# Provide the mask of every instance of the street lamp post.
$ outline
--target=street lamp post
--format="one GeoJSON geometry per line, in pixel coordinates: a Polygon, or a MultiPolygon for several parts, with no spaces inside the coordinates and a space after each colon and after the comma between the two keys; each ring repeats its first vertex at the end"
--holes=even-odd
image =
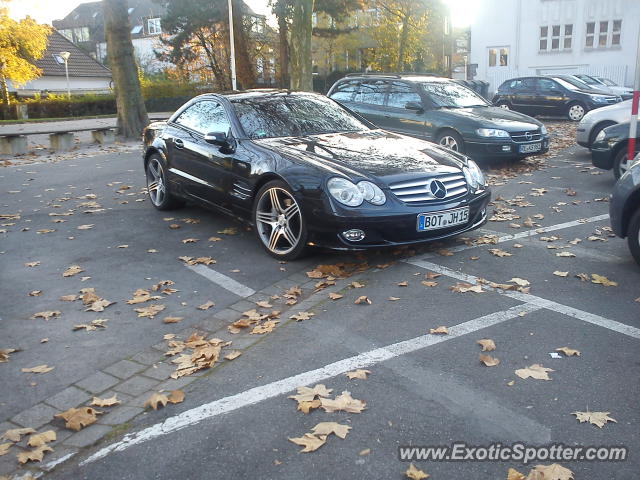
{"type": "Polygon", "coordinates": [[[70,86],[69,81],[68,64],[68,60],[70,56],[70,52],[63,51],[65,52],[60,52],[60,57],[64,60],[65,68],[66,81],[67,89],[67,94],[69,100],[70,98],[70,86]]]}
{"type": "Polygon", "coordinates": [[[231,72],[232,90],[237,90],[236,70],[235,53],[234,31],[233,24],[233,13],[232,0],[228,0],[229,25],[230,45],[230,64],[231,72]]]}

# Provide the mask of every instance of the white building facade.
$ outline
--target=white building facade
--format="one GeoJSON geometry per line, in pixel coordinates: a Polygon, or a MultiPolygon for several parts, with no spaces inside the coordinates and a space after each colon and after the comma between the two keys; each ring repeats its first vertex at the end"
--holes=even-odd
{"type": "Polygon", "coordinates": [[[586,73],[608,78],[621,85],[632,87],[640,32],[640,0],[476,0],[479,4],[478,14],[471,26],[470,64],[477,64],[476,80],[484,80],[490,83],[489,92],[495,91],[502,82],[510,78],[529,75],[586,73]]]}

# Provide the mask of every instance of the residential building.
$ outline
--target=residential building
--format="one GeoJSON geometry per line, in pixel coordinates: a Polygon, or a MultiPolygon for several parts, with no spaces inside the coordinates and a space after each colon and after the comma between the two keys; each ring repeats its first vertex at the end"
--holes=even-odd
{"type": "Polygon", "coordinates": [[[80,48],[56,31],[52,31],[48,38],[47,50],[42,58],[34,62],[43,74],[38,78],[30,81],[19,88],[14,87],[9,80],[9,90],[16,93],[20,96],[31,96],[45,92],[54,93],[67,93],[67,82],[64,57],[60,54],[65,51],[70,54],[67,61],[69,82],[69,88],[72,94],[101,93],[110,93],[112,85],[112,75],[110,70],[80,48]]]}
{"type": "Polygon", "coordinates": [[[475,0],[479,3],[478,14],[471,26],[470,63],[478,65],[475,79],[488,81],[492,92],[504,81],[517,76],[568,73],[580,73],[597,75],[608,78],[621,85],[632,86],[640,29],[640,0],[475,0]]]}

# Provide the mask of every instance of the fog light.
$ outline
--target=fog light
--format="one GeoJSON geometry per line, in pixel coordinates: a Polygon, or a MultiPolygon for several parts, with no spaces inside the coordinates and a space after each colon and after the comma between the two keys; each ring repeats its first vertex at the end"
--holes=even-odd
{"type": "Polygon", "coordinates": [[[349,229],[351,230],[344,231],[342,234],[343,236],[346,240],[355,242],[362,241],[365,237],[365,232],[359,229],[349,229]]]}
{"type": "Polygon", "coordinates": [[[502,147],[502,151],[505,152],[510,152],[511,150],[511,146],[507,145],[503,145],[502,147]]]}

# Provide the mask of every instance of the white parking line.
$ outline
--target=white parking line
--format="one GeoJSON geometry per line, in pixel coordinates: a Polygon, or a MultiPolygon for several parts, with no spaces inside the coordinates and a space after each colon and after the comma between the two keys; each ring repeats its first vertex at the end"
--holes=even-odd
{"type": "Polygon", "coordinates": [[[225,275],[203,265],[187,265],[188,268],[220,286],[225,289],[241,297],[247,297],[256,293],[254,290],[225,275]]]}
{"type": "Polygon", "coordinates": [[[264,385],[196,407],[138,432],[126,435],[123,439],[100,450],[81,462],[80,466],[96,461],[113,452],[122,451],[134,446],[198,423],[206,419],[215,417],[293,391],[299,386],[308,385],[331,378],[355,369],[368,367],[421,349],[457,338],[517,317],[522,311],[527,313],[541,309],[542,307],[526,303],[508,309],[483,316],[449,327],[449,334],[445,336],[427,334],[362,353],[327,365],[318,369],[306,372],[264,385]]]}
{"type": "MultiPolygon", "coordinates": [[[[529,304],[533,304],[543,308],[587,322],[631,337],[640,339],[640,329],[597,315],[549,300],[533,295],[510,291],[504,291],[483,286],[483,288],[494,291],[500,294],[529,304]]],[[[453,270],[428,261],[416,258],[406,259],[406,263],[438,273],[462,281],[473,284],[478,283],[478,277],[453,270]]]]}

